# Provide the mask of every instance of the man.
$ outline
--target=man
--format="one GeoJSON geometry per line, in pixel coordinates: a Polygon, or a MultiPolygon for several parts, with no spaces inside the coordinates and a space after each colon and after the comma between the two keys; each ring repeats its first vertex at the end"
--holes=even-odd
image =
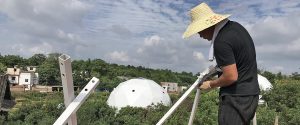
{"type": "Polygon", "coordinates": [[[192,21],[183,35],[184,39],[198,33],[201,37],[212,42],[211,48],[209,54],[209,58],[211,62],[215,57],[218,67],[222,68],[222,73],[220,73],[218,79],[204,82],[200,87],[200,89],[205,90],[220,87],[219,98],[219,106],[218,121],[220,125],[250,125],[250,122],[254,116],[258,103],[259,87],[257,77],[257,67],[255,49],[254,44],[251,37],[244,27],[237,23],[226,19],[231,15],[223,15],[214,13],[207,4],[201,2],[201,4],[192,9],[190,13],[192,21]]]}

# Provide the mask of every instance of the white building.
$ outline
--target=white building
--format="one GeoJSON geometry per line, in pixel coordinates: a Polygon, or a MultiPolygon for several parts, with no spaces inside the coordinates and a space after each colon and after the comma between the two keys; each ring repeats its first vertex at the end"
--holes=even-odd
{"type": "Polygon", "coordinates": [[[180,93],[188,89],[186,86],[179,86],[178,89],[179,94],[180,93]]]}
{"type": "Polygon", "coordinates": [[[28,66],[26,67],[27,71],[34,72],[36,72],[37,68],[37,66],[28,66]]]}
{"type": "Polygon", "coordinates": [[[38,79],[39,77],[37,72],[36,74],[36,66],[30,66],[26,67],[27,71],[23,71],[19,68],[7,68],[8,79],[11,84],[26,85],[27,87],[27,89],[31,90],[32,85],[37,84],[39,83],[38,79]]]}
{"type": "Polygon", "coordinates": [[[19,85],[23,85],[27,86],[27,89],[30,90],[31,90],[32,85],[38,84],[38,73],[31,72],[27,71],[29,72],[24,72],[25,71],[21,72],[21,73],[19,77],[19,85]]]}
{"type": "Polygon", "coordinates": [[[133,79],[120,83],[111,93],[107,101],[108,105],[120,109],[123,107],[129,106],[136,107],[142,107],[146,108],[148,106],[155,105],[159,103],[168,106],[172,103],[169,96],[167,92],[158,84],[152,80],[141,78],[137,78],[139,79],[133,79]]]}
{"type": "Polygon", "coordinates": [[[166,82],[161,82],[161,86],[166,90],[168,91],[166,92],[172,92],[170,93],[174,92],[177,92],[178,90],[178,83],[166,82]]]}

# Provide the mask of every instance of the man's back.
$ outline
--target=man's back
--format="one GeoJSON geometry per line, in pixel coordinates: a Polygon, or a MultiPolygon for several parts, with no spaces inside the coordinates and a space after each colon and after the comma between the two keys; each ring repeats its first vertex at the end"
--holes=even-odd
{"type": "Polygon", "coordinates": [[[221,29],[216,38],[214,42],[214,50],[215,56],[218,66],[225,66],[236,63],[238,74],[238,80],[230,86],[224,87],[221,88],[220,93],[222,95],[255,95],[259,94],[259,88],[257,78],[257,67],[255,49],[253,41],[251,37],[247,31],[244,27],[237,23],[232,21],[228,21],[226,25],[221,29]]]}

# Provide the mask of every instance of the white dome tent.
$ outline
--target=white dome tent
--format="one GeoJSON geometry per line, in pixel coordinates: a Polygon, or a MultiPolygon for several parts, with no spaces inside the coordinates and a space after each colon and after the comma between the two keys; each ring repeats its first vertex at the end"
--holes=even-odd
{"type": "MultiPolygon", "coordinates": [[[[261,91],[269,91],[273,86],[272,85],[268,80],[268,79],[258,74],[258,79],[259,87],[261,91]]],[[[265,103],[265,101],[261,99],[262,97],[262,95],[259,95],[259,100],[258,104],[260,104],[260,105],[265,103]]]]}
{"type": "Polygon", "coordinates": [[[272,88],[272,84],[268,81],[269,80],[264,77],[258,74],[258,77],[259,87],[261,91],[267,91],[271,89],[272,88]]]}
{"type": "Polygon", "coordinates": [[[123,107],[129,106],[136,107],[144,107],[144,108],[153,104],[155,105],[159,103],[161,103],[164,105],[168,106],[172,103],[168,94],[162,87],[152,80],[141,78],[137,78],[139,79],[133,79],[120,83],[111,93],[106,103],[110,106],[118,108],[118,110],[122,108],[123,107]]]}

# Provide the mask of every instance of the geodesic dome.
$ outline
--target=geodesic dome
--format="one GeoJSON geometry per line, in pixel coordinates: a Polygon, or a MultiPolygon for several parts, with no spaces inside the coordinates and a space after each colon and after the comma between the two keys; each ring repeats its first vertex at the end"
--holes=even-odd
{"type": "Polygon", "coordinates": [[[260,90],[266,91],[271,89],[272,88],[272,84],[268,81],[269,80],[264,77],[258,74],[258,78],[259,86],[260,90]]]}
{"type": "Polygon", "coordinates": [[[141,78],[137,78],[139,79],[133,79],[120,83],[111,93],[106,103],[110,106],[115,107],[119,109],[123,107],[129,106],[136,107],[146,107],[151,105],[155,105],[159,103],[161,103],[164,105],[168,106],[172,103],[168,94],[162,87],[152,80],[141,78]]]}

